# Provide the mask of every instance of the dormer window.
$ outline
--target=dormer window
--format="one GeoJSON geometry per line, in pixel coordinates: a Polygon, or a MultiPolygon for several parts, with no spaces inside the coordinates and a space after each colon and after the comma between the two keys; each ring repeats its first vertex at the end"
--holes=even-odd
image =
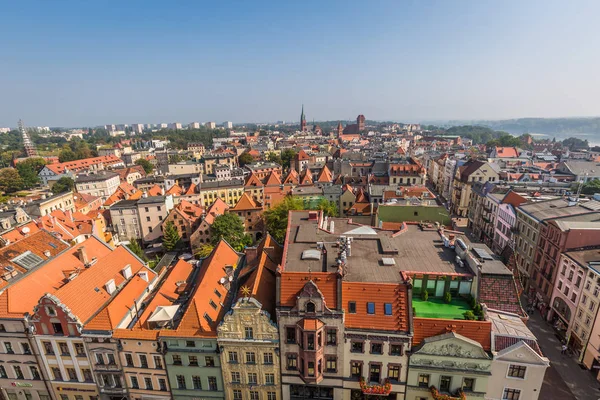
{"type": "Polygon", "coordinates": [[[316,307],[314,303],[309,301],[309,302],[306,303],[306,312],[309,313],[315,313],[316,307]]]}

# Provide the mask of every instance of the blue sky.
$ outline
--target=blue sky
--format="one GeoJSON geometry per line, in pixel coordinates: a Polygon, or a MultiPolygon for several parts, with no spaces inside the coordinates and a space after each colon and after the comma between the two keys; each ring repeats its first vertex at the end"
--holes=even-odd
{"type": "Polygon", "coordinates": [[[552,0],[504,1],[305,1],[301,2],[219,1],[46,1],[3,1],[0,29],[0,126],[14,126],[20,117],[30,126],[86,126],[110,123],[215,121],[254,122],[298,119],[302,102],[309,120],[353,119],[359,112],[371,119],[392,119],[407,122],[438,119],[495,119],[521,117],[591,116],[600,114],[600,27],[596,21],[600,11],[600,1],[561,2],[552,0]]]}

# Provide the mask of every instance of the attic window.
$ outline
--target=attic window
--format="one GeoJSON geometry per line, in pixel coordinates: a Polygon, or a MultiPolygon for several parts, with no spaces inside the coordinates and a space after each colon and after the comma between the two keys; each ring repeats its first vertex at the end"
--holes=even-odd
{"type": "Polygon", "coordinates": [[[10,261],[28,270],[42,263],[43,259],[30,251],[27,251],[22,254],[18,256],[10,261]]]}
{"type": "Polygon", "coordinates": [[[308,249],[310,250],[304,250],[302,253],[301,259],[304,260],[320,260],[321,256],[321,252],[318,250],[312,249],[308,249]]]}

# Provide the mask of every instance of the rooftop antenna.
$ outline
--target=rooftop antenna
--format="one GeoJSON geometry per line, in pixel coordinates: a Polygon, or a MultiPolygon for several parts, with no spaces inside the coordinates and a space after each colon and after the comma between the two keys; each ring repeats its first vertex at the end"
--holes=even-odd
{"type": "Polygon", "coordinates": [[[37,151],[25,128],[23,121],[19,118],[18,124],[18,128],[22,136],[23,143],[27,158],[28,157],[37,157],[37,151]]]}

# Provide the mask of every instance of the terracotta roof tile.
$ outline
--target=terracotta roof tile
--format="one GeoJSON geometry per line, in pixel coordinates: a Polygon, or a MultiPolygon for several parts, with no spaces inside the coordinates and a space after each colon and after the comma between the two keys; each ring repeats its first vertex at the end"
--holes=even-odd
{"type": "Polygon", "coordinates": [[[282,306],[295,307],[297,296],[308,282],[311,278],[322,293],[325,299],[326,306],[330,308],[337,308],[337,278],[335,273],[311,272],[313,273],[303,272],[287,272],[283,271],[281,276],[280,297],[279,301],[282,306]]]}
{"type": "Polygon", "coordinates": [[[423,339],[443,334],[450,332],[454,332],[480,343],[486,352],[491,350],[491,335],[492,325],[490,321],[449,320],[428,318],[419,318],[415,317],[413,320],[414,333],[413,340],[413,347],[422,343],[423,339]]]}
{"type": "Polygon", "coordinates": [[[240,198],[235,206],[229,210],[231,211],[250,210],[261,209],[262,207],[256,203],[254,199],[245,192],[240,198]]]}

